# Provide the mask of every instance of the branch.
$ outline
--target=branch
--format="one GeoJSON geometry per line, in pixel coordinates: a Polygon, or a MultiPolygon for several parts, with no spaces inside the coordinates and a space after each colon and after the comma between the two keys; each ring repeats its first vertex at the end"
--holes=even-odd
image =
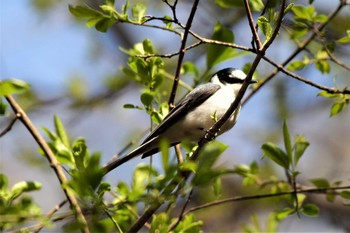
{"type": "Polygon", "coordinates": [[[0,132],[0,137],[4,136],[6,133],[10,131],[15,123],[18,119],[18,115],[16,115],[10,122],[7,127],[6,126],[2,132],[0,132]]]}
{"type": "Polygon", "coordinates": [[[320,31],[316,28],[313,28],[314,31],[320,40],[324,48],[324,49],[329,57],[330,60],[336,64],[340,66],[349,71],[350,71],[350,66],[347,65],[335,57],[328,48],[325,40],[322,36],[320,31]]]}
{"type": "MultiPolygon", "coordinates": [[[[168,103],[170,107],[170,109],[173,108],[176,94],[177,87],[180,79],[180,74],[183,58],[184,58],[185,50],[187,39],[192,23],[199,1],[200,0],[194,0],[190,14],[185,27],[185,30],[183,35],[182,42],[180,47],[178,60],[177,64],[177,68],[175,74],[175,76],[171,93],[169,99],[168,103]]],[[[174,6],[176,6],[175,3],[178,3],[175,0],[174,6]]]]}
{"type": "MultiPolygon", "coordinates": [[[[280,66],[284,67],[291,61],[301,52],[305,49],[307,45],[308,45],[312,42],[316,35],[315,31],[312,34],[301,43],[299,45],[296,49],[280,66]]],[[[317,27],[318,32],[319,31],[323,30],[328,23],[335,17],[346,4],[346,1],[340,0],[340,2],[338,6],[333,12],[329,14],[328,19],[317,27]]],[[[265,85],[272,79],[276,76],[275,75],[280,71],[277,69],[271,72],[271,73],[263,82],[259,83],[247,97],[245,101],[244,100],[245,103],[256,93],[265,85]]]]}
{"type": "Polygon", "coordinates": [[[74,195],[65,188],[64,184],[68,181],[60,164],[57,160],[54,154],[44,139],[36,128],[31,121],[23,109],[19,105],[12,96],[5,96],[6,99],[15,113],[18,119],[23,123],[35,140],[44,153],[46,157],[54,171],[68,200],[70,204],[72,209],[75,213],[77,218],[85,225],[84,230],[83,228],[81,232],[88,233],[89,231],[86,220],[79,205],[77,200],[74,195]]]}
{"type": "MultiPolygon", "coordinates": [[[[327,91],[328,93],[335,94],[350,94],[350,90],[344,89],[345,90],[340,90],[336,88],[332,88],[320,85],[309,80],[308,80],[305,78],[286,69],[283,65],[280,65],[276,63],[269,58],[265,56],[262,58],[278,69],[275,71],[280,71],[285,74],[293,78],[311,86],[321,90],[327,91]]],[[[247,100],[248,99],[244,100],[247,101],[247,100]]]]}
{"type": "Polygon", "coordinates": [[[327,194],[328,191],[350,189],[350,186],[344,186],[342,187],[321,188],[312,188],[288,191],[288,192],[261,194],[246,196],[238,196],[224,199],[215,201],[210,203],[208,203],[198,206],[191,208],[184,213],[184,215],[186,215],[191,212],[197,211],[201,209],[215,206],[223,204],[230,202],[244,201],[256,199],[269,198],[278,196],[289,195],[295,195],[295,193],[316,193],[327,194]]]}
{"type": "MultiPolygon", "coordinates": [[[[249,25],[252,32],[253,40],[256,44],[258,50],[261,50],[263,47],[261,42],[259,38],[259,36],[255,27],[255,25],[250,8],[248,0],[244,0],[245,9],[247,14],[248,20],[249,25]]],[[[251,44],[254,46],[254,43],[251,44]]]]}
{"type": "MultiPolygon", "coordinates": [[[[263,57],[265,52],[269,46],[275,38],[276,35],[271,37],[271,43],[266,43],[266,45],[262,47],[262,49],[257,51],[257,55],[253,62],[245,80],[238,94],[228,110],[208,131],[205,136],[198,143],[198,147],[190,158],[191,161],[195,161],[198,157],[200,152],[205,144],[206,144],[214,138],[213,135],[215,135],[221,127],[238,107],[247,89],[252,78],[254,72],[260,61],[263,57]]],[[[127,232],[137,232],[162,204],[158,202],[152,204],[142,215],[131,227],[127,232]]],[[[181,183],[186,181],[190,176],[192,172],[179,172],[165,189],[162,193],[162,196],[166,196],[165,197],[171,193],[173,189],[181,183]]],[[[283,0],[281,6],[282,15],[285,7],[285,0],[283,0]]],[[[199,0],[196,0],[192,8],[192,11],[195,11],[195,7],[199,0]]],[[[181,50],[179,56],[184,55],[184,51],[181,50]]],[[[183,41],[181,47],[185,48],[185,42],[183,41]]],[[[179,58],[179,62],[181,62],[183,58],[179,58]]],[[[182,66],[178,64],[178,70],[182,66]]],[[[194,16],[194,12],[192,13],[190,14],[194,16]]],[[[185,27],[188,28],[188,23],[185,27]]],[[[275,29],[279,31],[279,28],[275,29]]],[[[177,82],[174,80],[174,84],[177,82]]]]}

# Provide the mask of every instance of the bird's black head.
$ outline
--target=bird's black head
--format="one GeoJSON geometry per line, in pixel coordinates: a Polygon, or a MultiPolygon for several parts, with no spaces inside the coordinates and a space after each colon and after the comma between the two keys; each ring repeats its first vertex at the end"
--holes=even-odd
{"type": "MultiPolygon", "coordinates": [[[[215,74],[214,75],[215,77],[216,75],[219,80],[219,81],[225,84],[234,84],[243,83],[246,77],[246,74],[242,71],[238,69],[232,68],[226,68],[219,71],[215,74]]],[[[253,80],[249,83],[254,83],[257,82],[253,80]]]]}

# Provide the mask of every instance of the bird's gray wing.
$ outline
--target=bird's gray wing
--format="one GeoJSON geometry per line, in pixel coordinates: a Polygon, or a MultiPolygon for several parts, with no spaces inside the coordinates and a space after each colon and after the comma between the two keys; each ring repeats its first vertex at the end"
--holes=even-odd
{"type": "MultiPolygon", "coordinates": [[[[157,135],[158,136],[171,126],[177,122],[181,119],[190,111],[194,109],[201,104],[211,96],[218,90],[220,89],[220,85],[209,83],[198,86],[181,100],[169,113],[160,124],[155,129],[143,142],[140,146],[133,151],[126,155],[122,157],[116,159],[106,165],[103,170],[105,174],[124,163],[142,153],[143,153],[142,158],[146,157],[158,152],[158,148],[148,150],[146,149],[151,143],[152,145],[152,140],[156,140],[157,135]]],[[[174,142],[170,145],[175,145],[180,142],[174,142]]]]}
{"type": "Polygon", "coordinates": [[[149,136],[145,139],[141,145],[158,136],[185,116],[188,112],[193,110],[201,104],[211,96],[218,90],[221,89],[219,85],[211,83],[207,83],[201,85],[197,87],[184,97],[168,114],[149,136]]]}

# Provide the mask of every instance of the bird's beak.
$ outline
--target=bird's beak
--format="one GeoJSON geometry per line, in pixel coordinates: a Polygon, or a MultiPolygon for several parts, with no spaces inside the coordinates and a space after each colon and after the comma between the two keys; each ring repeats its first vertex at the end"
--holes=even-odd
{"type": "Polygon", "coordinates": [[[257,83],[257,81],[255,80],[251,80],[250,83],[251,84],[257,83]]]}

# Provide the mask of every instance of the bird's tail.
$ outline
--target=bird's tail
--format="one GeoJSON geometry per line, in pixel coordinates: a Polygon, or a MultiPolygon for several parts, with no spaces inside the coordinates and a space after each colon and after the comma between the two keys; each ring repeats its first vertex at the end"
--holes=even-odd
{"type": "Polygon", "coordinates": [[[154,142],[155,140],[153,139],[141,145],[137,148],[126,155],[121,157],[117,158],[109,163],[103,167],[104,174],[106,174],[112,170],[116,168],[122,164],[128,161],[141,154],[143,154],[153,150],[155,148],[153,148],[155,144],[154,142]]]}

